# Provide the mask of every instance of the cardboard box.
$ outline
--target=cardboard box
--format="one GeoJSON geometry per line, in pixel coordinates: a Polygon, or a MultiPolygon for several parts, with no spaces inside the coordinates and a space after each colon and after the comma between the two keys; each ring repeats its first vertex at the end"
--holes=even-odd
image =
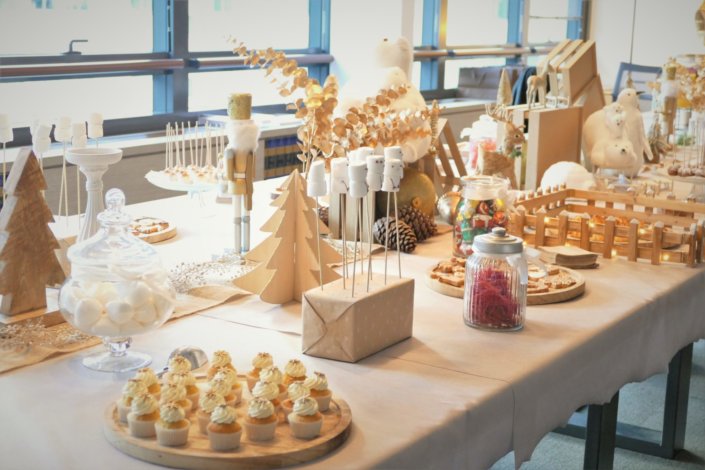
{"type": "Polygon", "coordinates": [[[412,336],[413,314],[414,280],[389,275],[385,286],[382,275],[376,274],[370,284],[370,291],[366,293],[366,275],[360,277],[356,283],[355,298],[351,296],[351,279],[346,280],[347,289],[343,290],[342,278],[326,285],[323,289],[315,288],[304,293],[302,303],[302,318],[303,324],[302,349],[305,354],[347,362],[356,362],[385,348],[412,336]]]}

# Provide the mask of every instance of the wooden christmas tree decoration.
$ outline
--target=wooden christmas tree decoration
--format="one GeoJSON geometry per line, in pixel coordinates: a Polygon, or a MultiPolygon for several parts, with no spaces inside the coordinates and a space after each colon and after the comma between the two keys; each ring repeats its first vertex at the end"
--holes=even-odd
{"type": "MultiPolygon", "coordinates": [[[[319,285],[319,274],[317,252],[316,227],[314,224],[319,224],[320,233],[328,233],[328,229],[320,220],[314,210],[316,201],[307,196],[305,180],[296,169],[283,184],[281,194],[271,205],[278,208],[274,215],[262,226],[261,230],[272,234],[249,252],[245,257],[248,261],[260,263],[256,268],[234,281],[235,285],[250,292],[257,293],[264,302],[280,304],[292,300],[301,301],[302,293],[319,285]]],[[[327,243],[322,243],[320,256],[321,276],[324,284],[335,280],[340,277],[329,265],[341,261],[340,255],[327,243]]]]}
{"type": "Polygon", "coordinates": [[[47,223],[53,222],[53,216],[42,195],[47,186],[36,157],[31,151],[20,152],[8,176],[6,189],[8,196],[0,213],[0,293],[2,297],[0,304],[0,314],[13,315],[46,307],[46,286],[57,285],[64,281],[65,275],[55,254],[55,250],[60,246],[47,223]]]}

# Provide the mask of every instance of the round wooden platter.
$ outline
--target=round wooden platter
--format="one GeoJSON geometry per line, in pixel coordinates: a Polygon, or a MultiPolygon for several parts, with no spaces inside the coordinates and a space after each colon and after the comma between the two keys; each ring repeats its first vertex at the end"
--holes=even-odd
{"type": "MultiPolygon", "coordinates": [[[[559,267],[560,270],[565,272],[576,280],[576,284],[567,288],[554,290],[545,293],[531,294],[527,294],[527,305],[539,305],[557,303],[572,299],[583,294],[585,290],[585,279],[581,274],[574,270],[563,267],[559,267]]],[[[455,287],[441,282],[436,279],[432,279],[430,275],[432,271],[432,269],[427,272],[425,277],[426,283],[429,288],[444,295],[460,298],[464,298],[464,287],[455,287]]]]}
{"type": "MultiPolygon", "coordinates": [[[[217,452],[210,449],[208,437],[200,433],[195,410],[190,418],[191,424],[187,445],[178,447],[159,446],[155,438],[137,438],[130,435],[126,424],[120,423],[115,402],[106,408],[104,419],[104,433],[108,441],[121,452],[141,460],[169,467],[189,469],[274,469],[298,464],[322,457],[341,446],[347,438],[350,432],[352,417],[350,408],[344,400],[334,396],[331,402],[329,410],[324,413],[321,435],[308,441],[294,438],[281,412],[274,439],[267,442],[254,442],[247,439],[243,431],[240,447],[234,451],[224,452],[217,452]]],[[[243,400],[236,408],[239,422],[243,423],[247,408],[246,402],[250,395],[244,382],[243,400]]]]}
{"type": "MultiPolygon", "coordinates": [[[[171,239],[177,235],[177,230],[176,226],[172,223],[167,221],[162,221],[164,222],[168,223],[168,227],[166,229],[162,230],[152,233],[140,233],[135,236],[141,240],[146,242],[152,244],[171,239]]],[[[144,219],[152,219],[161,221],[163,220],[158,218],[148,217],[138,217],[133,219],[133,223],[136,221],[144,219]]]]}

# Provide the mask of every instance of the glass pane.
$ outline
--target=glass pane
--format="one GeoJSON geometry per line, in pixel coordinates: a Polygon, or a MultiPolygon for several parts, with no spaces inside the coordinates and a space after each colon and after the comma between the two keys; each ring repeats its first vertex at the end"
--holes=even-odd
{"type": "Polygon", "coordinates": [[[0,0],[0,55],[58,55],[68,50],[71,39],[87,39],[87,43],[74,44],[74,49],[86,54],[143,53],[153,52],[152,0],[0,0]],[[129,34],[125,33],[129,27],[129,34]]]}
{"type": "Polygon", "coordinates": [[[446,42],[449,47],[463,45],[494,45],[505,44],[507,40],[508,23],[507,19],[508,9],[508,0],[485,0],[479,1],[457,0],[448,0],[447,25],[447,31],[446,42]]]}
{"type": "Polygon", "coordinates": [[[473,67],[502,66],[506,64],[505,58],[473,58],[471,59],[467,59],[447,60],[445,66],[445,71],[444,88],[449,89],[457,88],[458,87],[460,68],[473,67]]]}
{"type": "Polygon", "coordinates": [[[152,76],[141,76],[71,79],[0,83],[0,103],[2,103],[2,112],[9,114],[13,127],[29,126],[35,118],[54,124],[60,116],[68,115],[74,120],[87,120],[90,113],[99,111],[105,119],[110,119],[152,115],[152,101],[153,97],[152,76]],[[33,106],[27,105],[34,102],[33,106]]]}
{"type": "Polygon", "coordinates": [[[308,47],[309,20],[308,9],[308,0],[263,0],[253,1],[231,0],[199,0],[189,2],[189,50],[193,52],[206,51],[222,51],[231,49],[227,41],[231,36],[245,43],[248,47],[259,49],[270,47],[277,49],[300,49],[308,47]]]}
{"type": "Polygon", "coordinates": [[[569,0],[532,0],[530,3],[530,16],[528,28],[528,39],[529,43],[534,43],[557,42],[566,38],[567,33],[569,0]]]}
{"type": "Polygon", "coordinates": [[[413,45],[418,46],[422,45],[423,33],[423,25],[424,21],[423,12],[423,8],[424,0],[414,0],[414,12],[413,41],[413,45]]]}
{"type": "Polygon", "coordinates": [[[271,84],[268,78],[264,77],[265,71],[260,69],[195,73],[189,74],[189,111],[198,111],[220,109],[226,108],[228,96],[232,93],[239,92],[247,92],[252,94],[254,106],[287,103],[291,101],[290,97],[284,98],[279,95],[275,84],[271,84]]]}

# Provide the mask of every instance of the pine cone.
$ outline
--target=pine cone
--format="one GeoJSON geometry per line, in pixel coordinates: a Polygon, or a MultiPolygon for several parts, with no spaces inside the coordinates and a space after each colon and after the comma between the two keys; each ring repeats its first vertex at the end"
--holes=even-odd
{"type": "Polygon", "coordinates": [[[419,242],[426,240],[437,233],[437,226],[433,217],[427,215],[411,205],[409,205],[400,209],[399,214],[399,219],[404,222],[412,228],[419,242]]]}
{"type": "Polygon", "coordinates": [[[417,240],[416,236],[412,228],[401,220],[397,221],[394,217],[384,217],[379,219],[374,223],[373,230],[374,236],[378,243],[384,244],[387,237],[387,232],[389,232],[388,239],[388,247],[392,249],[397,249],[396,231],[397,223],[399,229],[400,251],[407,253],[413,252],[416,248],[417,240]]]}
{"type": "Polygon", "coordinates": [[[329,208],[326,206],[320,206],[318,210],[318,216],[321,221],[327,226],[329,226],[329,208]]]}

